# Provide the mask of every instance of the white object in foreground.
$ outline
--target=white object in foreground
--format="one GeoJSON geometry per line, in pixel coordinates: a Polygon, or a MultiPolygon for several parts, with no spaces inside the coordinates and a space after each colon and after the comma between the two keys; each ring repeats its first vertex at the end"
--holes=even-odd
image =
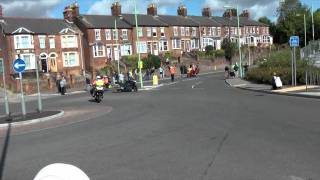
{"type": "Polygon", "coordinates": [[[82,170],[75,166],[67,164],[55,163],[57,164],[52,164],[45,167],[38,173],[34,179],[35,180],[90,180],[89,178],[82,170]]]}

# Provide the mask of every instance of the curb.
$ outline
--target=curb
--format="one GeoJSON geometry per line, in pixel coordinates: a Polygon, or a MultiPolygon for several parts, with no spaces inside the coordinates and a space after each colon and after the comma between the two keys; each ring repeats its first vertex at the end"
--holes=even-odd
{"type": "MultiPolygon", "coordinates": [[[[61,110],[60,113],[50,116],[41,118],[35,119],[19,122],[17,122],[11,123],[12,127],[22,126],[34,124],[45,121],[47,121],[57,118],[62,117],[64,115],[64,111],[61,110]]],[[[8,123],[4,124],[0,124],[0,128],[3,128],[8,126],[8,123]]]]}
{"type": "Polygon", "coordinates": [[[316,96],[303,94],[285,93],[275,92],[270,91],[260,90],[251,89],[243,87],[237,87],[230,84],[225,80],[225,83],[231,87],[237,88],[243,90],[254,92],[264,93],[267,94],[280,95],[284,96],[297,97],[313,99],[320,99],[320,96],[316,96]]]}

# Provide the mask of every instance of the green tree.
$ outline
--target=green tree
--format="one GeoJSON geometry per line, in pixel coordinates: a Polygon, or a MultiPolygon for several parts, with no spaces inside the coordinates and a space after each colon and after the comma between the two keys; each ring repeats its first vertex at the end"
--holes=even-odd
{"type": "MultiPolygon", "coordinates": [[[[293,35],[297,35],[300,37],[304,37],[304,24],[303,15],[306,14],[306,17],[309,21],[310,17],[310,11],[307,6],[303,5],[300,1],[301,0],[283,0],[285,1],[281,4],[277,10],[278,15],[276,32],[275,37],[275,42],[280,43],[288,43],[289,37],[293,35]]],[[[301,42],[305,40],[302,38],[300,38],[301,42]]]]}
{"type": "Polygon", "coordinates": [[[214,47],[211,45],[209,45],[205,47],[205,51],[207,56],[213,56],[214,54],[214,47]]]}
{"type": "Polygon", "coordinates": [[[161,61],[160,57],[159,56],[151,55],[153,54],[148,54],[148,56],[147,57],[143,59],[144,65],[143,63],[143,68],[146,69],[150,69],[154,67],[156,68],[156,69],[160,67],[161,61]]]}
{"type": "Polygon", "coordinates": [[[224,54],[227,61],[229,61],[230,65],[232,65],[232,59],[236,51],[236,47],[237,47],[236,43],[231,42],[230,39],[226,38],[225,38],[222,43],[222,49],[224,50],[224,54]]]}

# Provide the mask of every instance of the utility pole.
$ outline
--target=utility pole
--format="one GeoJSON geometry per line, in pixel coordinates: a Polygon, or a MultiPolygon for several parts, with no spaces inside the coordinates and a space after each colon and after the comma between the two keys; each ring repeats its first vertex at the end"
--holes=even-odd
{"type": "MultiPolygon", "coordinates": [[[[118,38],[119,40],[117,25],[117,18],[115,18],[115,29],[116,33],[115,31],[116,35],[116,40],[117,52],[118,60],[117,58],[118,64],[117,62],[118,75],[120,72],[120,60],[119,49],[118,38]]],[[[115,54],[115,58],[116,60],[116,56],[115,54]]]]}
{"type": "Polygon", "coordinates": [[[306,27],[306,14],[304,14],[304,31],[305,35],[304,33],[305,37],[304,36],[305,39],[305,48],[307,45],[307,40],[306,27]]]}
{"type": "Polygon", "coordinates": [[[138,45],[140,45],[139,38],[139,34],[137,15],[137,11],[136,0],[132,0],[134,1],[134,12],[135,16],[136,30],[136,50],[138,54],[138,63],[139,73],[139,77],[141,85],[141,88],[143,88],[142,70],[141,63],[142,65],[140,51],[138,45]]]}
{"type": "Polygon", "coordinates": [[[42,103],[40,90],[39,75],[39,59],[37,55],[36,60],[36,79],[37,83],[38,97],[38,112],[42,112],[42,103]]]}
{"type": "Polygon", "coordinates": [[[237,24],[238,28],[237,26],[238,36],[238,43],[239,59],[239,66],[240,74],[240,78],[242,78],[242,59],[241,55],[242,57],[241,50],[241,42],[240,31],[241,33],[240,28],[240,22],[238,8],[238,4],[237,6],[237,24]]]}
{"type": "Polygon", "coordinates": [[[312,5],[312,9],[311,13],[312,17],[312,33],[313,41],[315,41],[315,35],[314,22],[314,16],[313,7],[313,3],[312,5]]]}

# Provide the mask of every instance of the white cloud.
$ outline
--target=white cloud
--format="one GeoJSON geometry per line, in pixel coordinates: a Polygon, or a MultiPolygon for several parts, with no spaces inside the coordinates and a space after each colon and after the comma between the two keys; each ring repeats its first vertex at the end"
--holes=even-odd
{"type": "Polygon", "coordinates": [[[39,17],[49,17],[54,8],[62,2],[62,0],[1,0],[1,4],[3,7],[5,17],[6,16],[20,16],[39,17]]]}
{"type": "Polygon", "coordinates": [[[263,16],[266,16],[272,19],[276,16],[276,10],[279,4],[279,0],[206,0],[204,4],[204,6],[208,6],[212,8],[214,12],[222,12],[224,11],[223,7],[227,5],[239,5],[239,11],[246,9],[249,10],[252,18],[256,19],[263,16]]]}

